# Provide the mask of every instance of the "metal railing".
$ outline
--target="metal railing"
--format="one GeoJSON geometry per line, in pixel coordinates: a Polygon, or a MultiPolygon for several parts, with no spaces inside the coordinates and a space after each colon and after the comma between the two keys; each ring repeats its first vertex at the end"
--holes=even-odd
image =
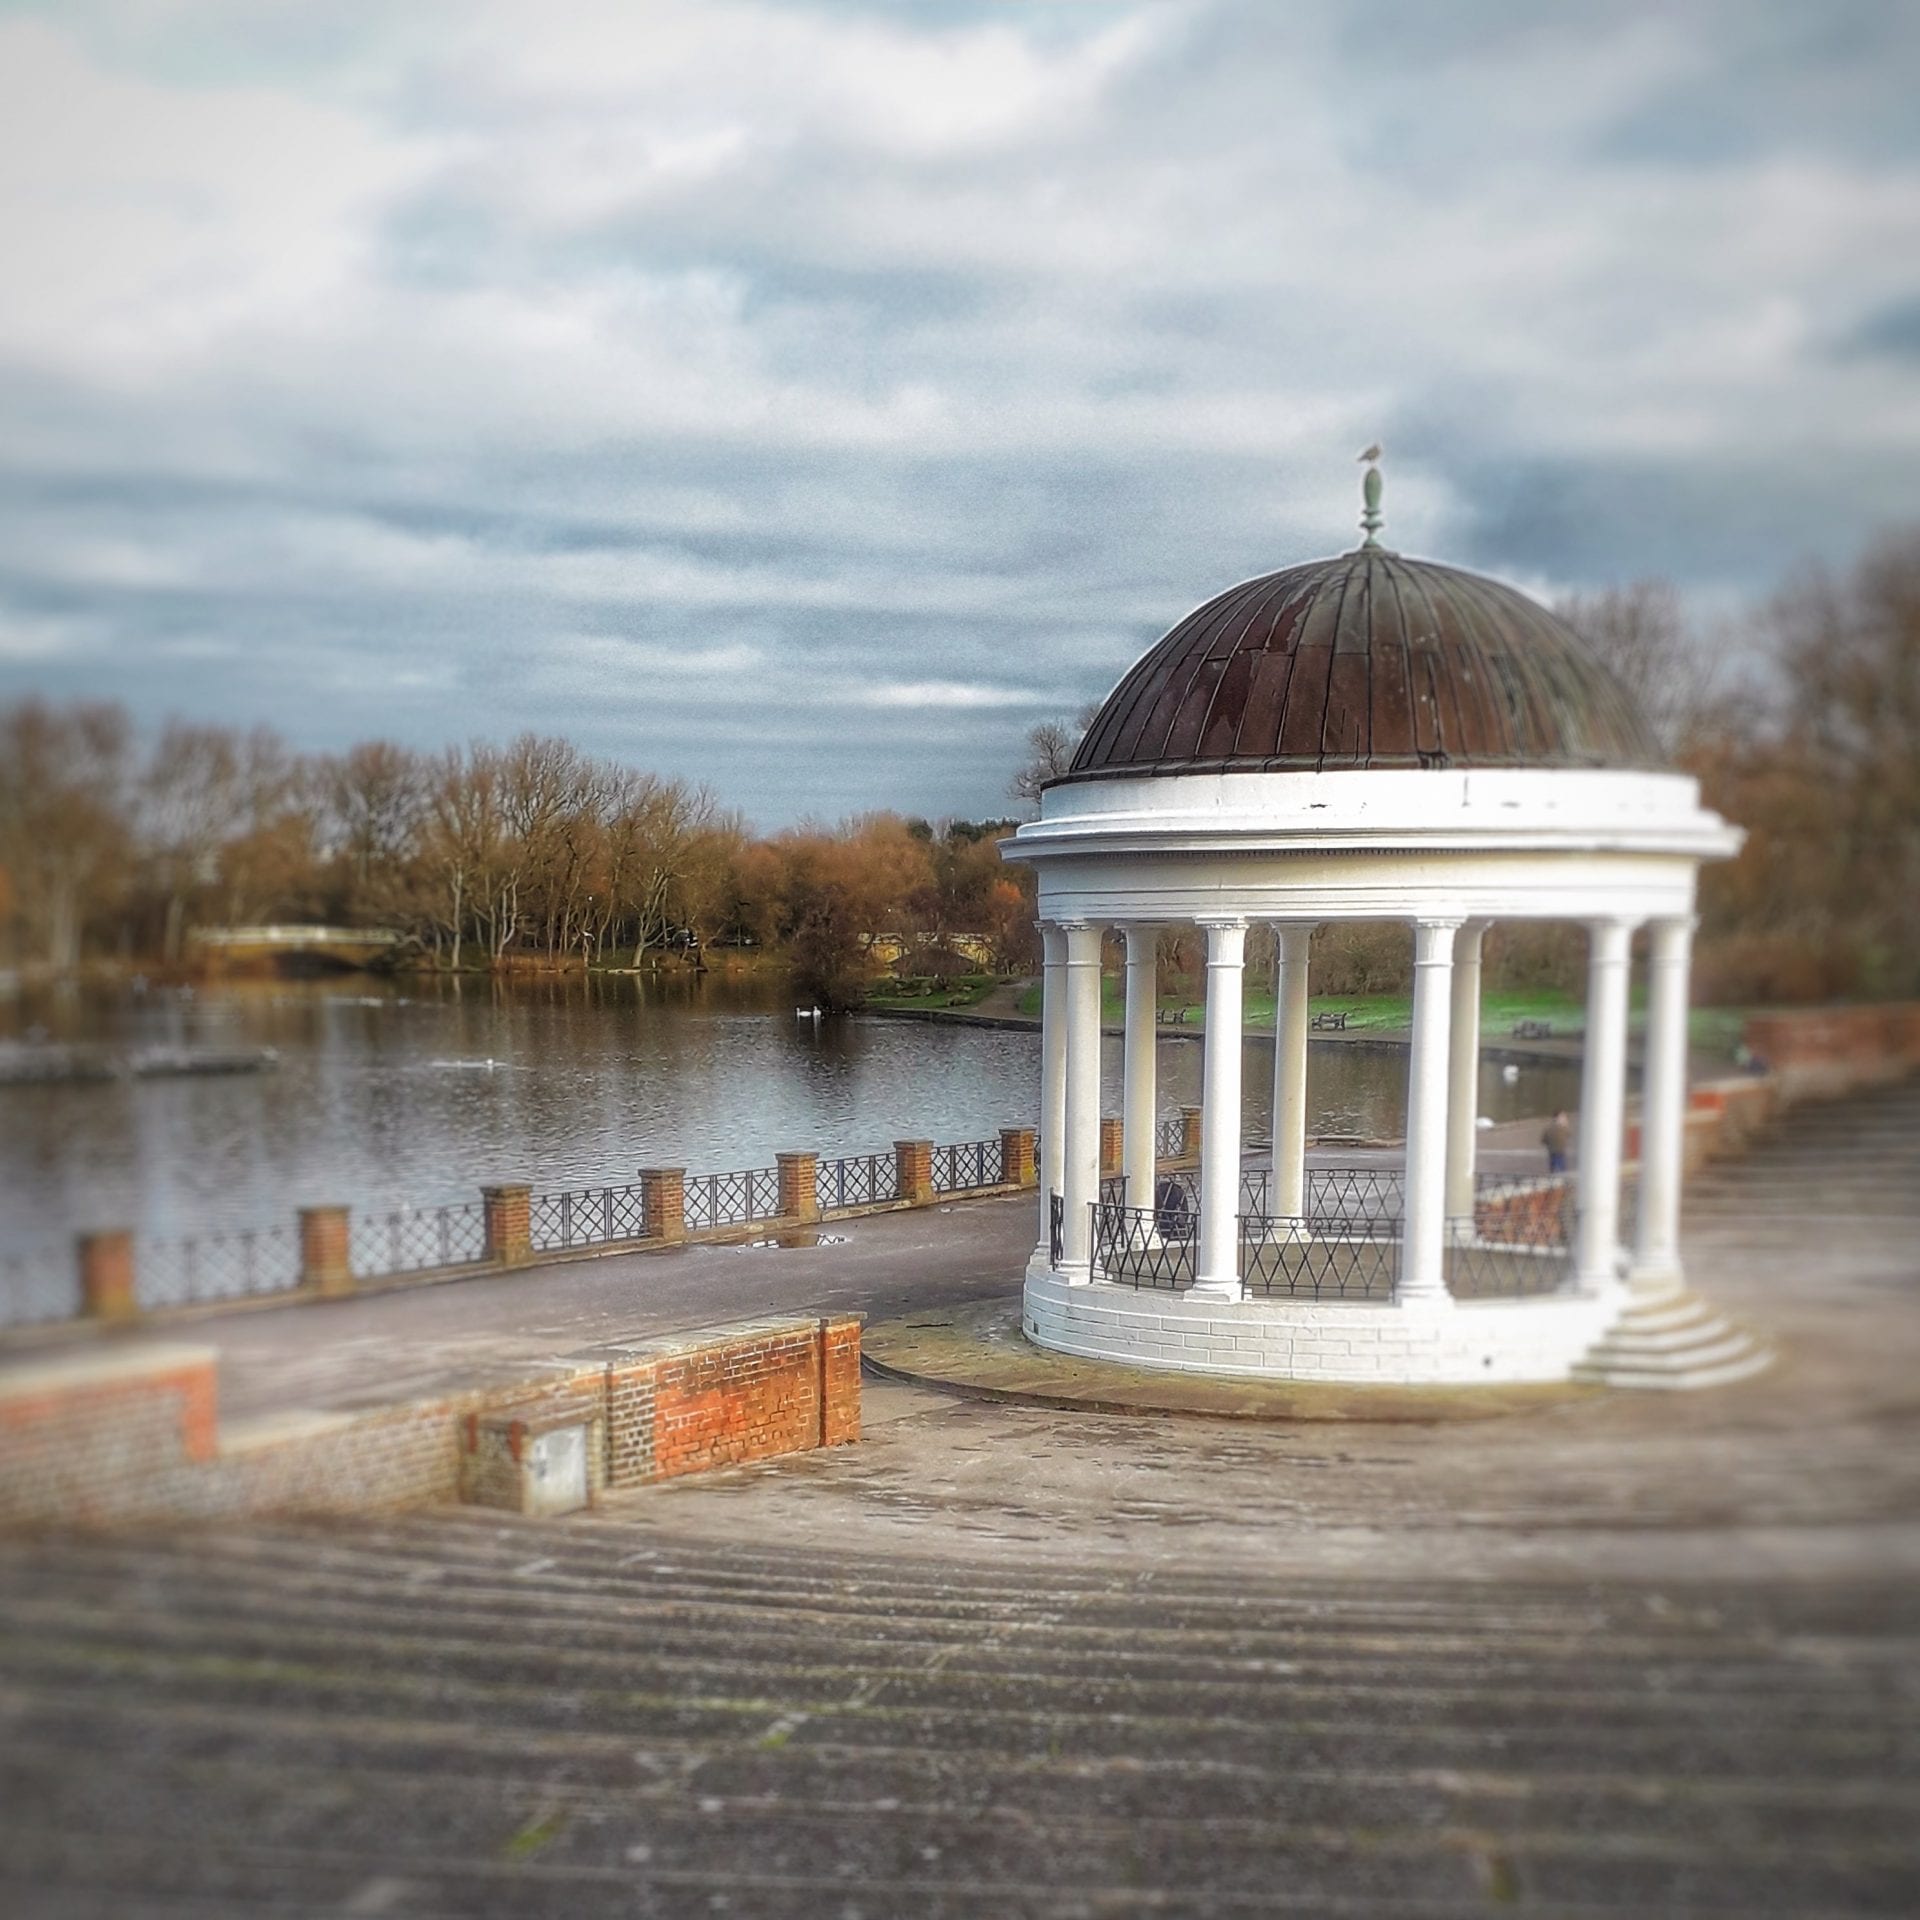
{"type": "Polygon", "coordinates": [[[1003,1177],[1003,1142],[994,1139],[933,1147],[931,1157],[932,1182],[935,1193],[953,1193],[1002,1184],[1003,1177]]]}
{"type": "Polygon", "coordinates": [[[529,1241],[535,1251],[557,1251],[572,1247],[642,1239],[647,1231],[641,1185],[631,1184],[540,1192],[529,1196],[529,1241]]]}
{"type": "Polygon", "coordinates": [[[1155,1129],[1156,1152],[1160,1158],[1171,1158],[1179,1156],[1185,1144],[1185,1124],[1183,1116],[1177,1114],[1159,1119],[1155,1129]]]}
{"type": "MultiPolygon", "coordinates": [[[[1311,1169],[1306,1182],[1307,1212],[1300,1216],[1277,1216],[1243,1205],[1236,1218],[1240,1275],[1250,1294],[1327,1301],[1391,1301],[1403,1237],[1405,1178],[1400,1168],[1311,1169]]],[[[1482,1174],[1476,1181],[1474,1222],[1453,1224],[1442,1249],[1448,1290],[1463,1299],[1517,1297],[1557,1292],[1572,1283],[1572,1194],[1567,1182],[1482,1174]]],[[[1096,1277],[1121,1285],[1179,1290],[1192,1285],[1198,1229],[1198,1184],[1186,1175],[1162,1175],[1152,1209],[1126,1206],[1123,1183],[1108,1181],[1091,1207],[1093,1262],[1096,1277]]]]}
{"type": "Polygon", "coordinates": [[[49,1241],[36,1246],[0,1251],[0,1327],[44,1324],[74,1318],[82,1309],[79,1279],[71,1240],[49,1241]]]}
{"type": "Polygon", "coordinates": [[[777,1168],[759,1168],[735,1172],[687,1177],[684,1183],[684,1220],[687,1230],[695,1231],[779,1218],[779,1185],[777,1168]]]}
{"type": "Polygon", "coordinates": [[[352,1217],[349,1226],[350,1265],[356,1276],[365,1278],[468,1264],[484,1260],[487,1251],[484,1202],[474,1201],[421,1209],[401,1209],[382,1215],[352,1217]]]}
{"type": "MultiPolygon", "coordinates": [[[[1172,1169],[1160,1172],[1156,1179],[1153,1200],[1156,1208],[1171,1204],[1170,1195],[1176,1188],[1184,1195],[1188,1209],[1198,1214],[1201,1174],[1195,1169],[1172,1169]]],[[[1241,1167],[1238,1207],[1242,1212],[1263,1212],[1267,1210],[1271,1173],[1270,1165],[1256,1163],[1241,1167]]]]}
{"type": "Polygon", "coordinates": [[[138,1236],[134,1248],[135,1287],[140,1306],[151,1308],[239,1298],[293,1289],[300,1284],[301,1264],[297,1230],[281,1225],[170,1238],[138,1236]]]}
{"type": "Polygon", "coordinates": [[[1243,1214],[1238,1221],[1242,1281],[1250,1294],[1297,1299],[1390,1302],[1399,1264],[1400,1222],[1359,1222],[1351,1232],[1332,1237],[1313,1231],[1304,1219],[1243,1214]]]}
{"type": "MultiPolygon", "coordinates": [[[[300,1229],[289,1224],[171,1236],[136,1235],[134,1247],[135,1290],[142,1308],[159,1308],[288,1291],[302,1284],[300,1229]]],[[[486,1202],[476,1200],[348,1217],[348,1261],[359,1280],[488,1263],[486,1202]]],[[[531,1192],[528,1203],[528,1243],[536,1254],[647,1240],[649,1233],[642,1182],[531,1192]]],[[[40,1246],[0,1250],[0,1328],[74,1319],[84,1311],[74,1241],[64,1237],[40,1246]]],[[[689,1232],[750,1225],[781,1218],[779,1169],[771,1167],[685,1177],[683,1221],[689,1232]]],[[[816,1196],[822,1212],[895,1204],[900,1198],[898,1159],[892,1151],[816,1161],[816,1196]]],[[[962,1194],[1006,1185],[1005,1142],[998,1138],[934,1146],[931,1167],[936,1194],[962,1194]]]]}
{"type": "Polygon", "coordinates": [[[1189,1216],[1173,1219],[1159,1209],[1136,1208],[1098,1201],[1092,1205],[1093,1270],[1101,1278],[1139,1288],[1186,1289],[1194,1282],[1196,1244],[1189,1216]]]}
{"type": "Polygon", "coordinates": [[[816,1168],[816,1194],[820,1207],[825,1210],[887,1204],[899,1199],[898,1170],[896,1156],[890,1152],[844,1157],[820,1161],[816,1168]]]}

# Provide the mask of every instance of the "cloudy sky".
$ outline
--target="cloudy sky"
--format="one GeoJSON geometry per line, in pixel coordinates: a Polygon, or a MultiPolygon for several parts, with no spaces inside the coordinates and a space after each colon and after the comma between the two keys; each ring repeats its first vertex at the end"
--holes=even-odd
{"type": "Polygon", "coordinates": [[[1390,543],[1499,573],[1543,594],[1659,572],[1712,612],[1743,604],[1801,556],[1845,562],[1868,529],[1920,513],[1920,9],[1879,0],[1539,4],[1539,0],[1036,0],[1030,5],[829,0],[298,0],[61,0],[0,6],[0,694],[121,697],[138,713],[266,723],[316,749],[378,734],[424,745],[536,728],[712,785],[764,827],[880,805],[933,814],[999,812],[1024,729],[1098,694],[1186,608],[1234,579],[1352,544],[1359,446],[1387,442],[1390,543]]]}

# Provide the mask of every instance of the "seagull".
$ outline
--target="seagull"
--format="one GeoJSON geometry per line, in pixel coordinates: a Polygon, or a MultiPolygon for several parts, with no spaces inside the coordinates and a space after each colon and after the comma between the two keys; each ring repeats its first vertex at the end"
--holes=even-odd
{"type": "Polygon", "coordinates": [[[1379,442],[1375,442],[1357,456],[1358,462],[1364,464],[1376,463],[1382,456],[1383,450],[1379,442]]]}

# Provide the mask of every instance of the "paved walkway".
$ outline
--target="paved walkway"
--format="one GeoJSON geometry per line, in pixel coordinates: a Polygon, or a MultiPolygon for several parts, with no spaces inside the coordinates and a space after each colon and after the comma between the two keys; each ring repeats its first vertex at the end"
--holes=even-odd
{"type": "MultiPolygon", "coordinates": [[[[107,1337],[127,1345],[177,1341],[215,1346],[221,1355],[220,1401],[223,1421],[237,1422],[294,1410],[340,1410],[434,1395],[522,1363],[608,1339],[645,1337],[774,1313],[862,1312],[881,1321],[927,1306],[959,1305],[1011,1292],[1031,1250],[1037,1227],[1037,1197],[1019,1196],[853,1219],[755,1244],[617,1254],[331,1302],[308,1302],[166,1318],[149,1328],[107,1337]]],[[[1483,1164],[1538,1170],[1537,1123],[1521,1123],[1483,1135],[1483,1164]]],[[[1399,1149],[1317,1149],[1315,1164],[1399,1164],[1399,1149]]],[[[32,1365],[47,1349],[33,1344],[0,1358],[0,1368],[32,1365]]]]}
{"type": "MultiPolygon", "coordinates": [[[[872,1387],[864,1444],[641,1490],[564,1522],[452,1513],[333,1527],[272,1526],[0,1545],[0,1907],[25,1915],[320,1913],[966,1916],[1300,1913],[1378,1916],[1914,1914],[1920,1888],[1920,1084],[1810,1113],[1693,1187],[1686,1246],[1697,1285],[1781,1343],[1782,1366],[1753,1383],[1694,1396],[1603,1394],[1469,1425],[1272,1427],[994,1407],[909,1387],[872,1387]]],[[[942,1287],[1001,1286],[1032,1210],[980,1207],[942,1287]]],[[[878,1296],[902,1247],[935,1244],[940,1215],[875,1220],[834,1280],[878,1296]]],[[[461,1286],[386,1304],[437,1315],[481,1292],[461,1286]]],[[[677,1255],[687,1305],[724,1263],[677,1255]]]]}

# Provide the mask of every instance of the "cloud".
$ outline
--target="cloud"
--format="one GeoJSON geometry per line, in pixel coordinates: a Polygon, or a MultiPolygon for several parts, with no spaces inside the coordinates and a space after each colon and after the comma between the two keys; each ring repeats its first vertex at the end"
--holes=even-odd
{"type": "Polygon", "coordinates": [[[538,726],[714,786],[765,823],[880,805],[979,815],[999,808],[1029,720],[1098,695],[1163,628],[1226,582],[1352,541],[1355,449],[1387,440],[1389,536],[1403,547],[1568,587],[1668,570],[1705,605],[1760,591],[1800,552],[1843,558],[1876,515],[1920,516],[1920,356],[1912,351],[1913,260],[1920,257],[1920,141],[1905,100],[1920,47],[1899,9],[1726,0],[1462,4],[1129,0],[1007,8],[698,0],[293,5],[244,0],[64,0],[0,17],[0,695],[35,688],[278,726],[314,747],[385,732],[426,744],[538,726]]]}

